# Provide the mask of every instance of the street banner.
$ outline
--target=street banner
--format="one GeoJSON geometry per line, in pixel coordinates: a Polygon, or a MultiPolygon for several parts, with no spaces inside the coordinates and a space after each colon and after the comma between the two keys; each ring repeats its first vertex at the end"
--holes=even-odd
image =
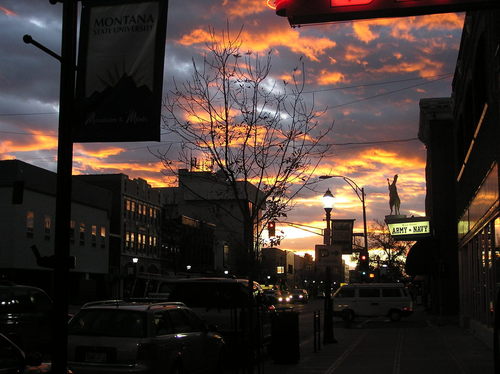
{"type": "Polygon", "coordinates": [[[98,0],[100,1],[83,1],[82,8],[75,108],[77,113],[77,120],[73,129],[73,142],[107,142],[160,141],[160,129],[164,57],[165,51],[167,10],[168,0],[98,0]]]}
{"type": "Polygon", "coordinates": [[[352,248],[353,238],[353,233],[354,219],[331,219],[332,229],[332,245],[341,249],[342,254],[352,254],[353,250],[352,248]]]}

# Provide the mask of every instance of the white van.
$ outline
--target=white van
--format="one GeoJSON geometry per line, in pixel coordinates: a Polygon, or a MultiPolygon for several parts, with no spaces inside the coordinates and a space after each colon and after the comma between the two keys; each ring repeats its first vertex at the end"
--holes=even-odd
{"type": "Polygon", "coordinates": [[[383,316],[389,317],[391,321],[398,321],[403,317],[409,316],[413,311],[413,303],[408,291],[403,284],[397,283],[353,283],[339,288],[333,296],[333,305],[334,315],[340,315],[345,321],[351,321],[358,316],[366,317],[383,316]]]}

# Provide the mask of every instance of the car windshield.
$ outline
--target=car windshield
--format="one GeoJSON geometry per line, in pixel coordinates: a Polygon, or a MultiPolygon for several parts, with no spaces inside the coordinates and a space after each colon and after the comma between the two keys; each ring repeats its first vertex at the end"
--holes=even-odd
{"type": "Polygon", "coordinates": [[[105,336],[114,337],[131,337],[138,338],[146,336],[146,327],[145,314],[137,311],[110,309],[84,309],[79,312],[70,322],[68,329],[68,334],[73,335],[105,336]]]}

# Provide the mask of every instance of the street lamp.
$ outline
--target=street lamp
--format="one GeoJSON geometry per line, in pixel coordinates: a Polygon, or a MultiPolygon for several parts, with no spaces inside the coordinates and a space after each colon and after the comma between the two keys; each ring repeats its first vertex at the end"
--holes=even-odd
{"type": "MultiPolygon", "coordinates": [[[[347,177],[339,175],[332,175],[330,176],[320,176],[319,179],[341,178],[351,187],[358,197],[362,204],[363,223],[364,237],[364,248],[363,255],[367,256],[368,259],[368,248],[367,227],[366,216],[365,195],[364,188],[360,188],[353,180],[347,177]]],[[[367,270],[366,268],[361,270],[367,270]]]]}
{"type": "MultiPolygon", "coordinates": [[[[325,271],[324,294],[325,294],[324,309],[324,328],[323,343],[325,344],[337,342],[334,336],[333,315],[331,293],[331,284],[332,280],[331,271],[331,267],[327,264],[325,271]]],[[[326,228],[324,236],[324,245],[329,246],[331,245],[331,212],[333,208],[333,203],[334,197],[328,188],[323,197],[323,205],[326,216],[326,228]]]]}
{"type": "Polygon", "coordinates": [[[334,197],[329,189],[327,189],[327,190],[323,196],[323,205],[326,215],[326,229],[324,235],[324,244],[326,245],[330,245],[331,243],[331,228],[330,224],[331,220],[331,212],[333,207],[333,203],[334,197]]]}

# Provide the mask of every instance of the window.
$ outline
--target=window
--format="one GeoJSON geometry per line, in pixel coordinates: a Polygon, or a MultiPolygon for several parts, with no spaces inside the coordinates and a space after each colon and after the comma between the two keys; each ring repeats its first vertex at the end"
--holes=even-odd
{"type": "Polygon", "coordinates": [[[70,223],[70,240],[71,244],[74,244],[75,240],[75,232],[76,222],[73,220],[71,220],[70,223]]]}
{"type": "Polygon", "coordinates": [[[195,329],[191,326],[190,322],[187,317],[183,312],[181,309],[174,309],[176,310],[171,310],[170,309],[169,314],[173,327],[174,334],[175,333],[182,333],[191,332],[195,329]]]}
{"type": "Polygon", "coordinates": [[[342,287],[344,288],[341,288],[336,296],[337,297],[343,298],[354,297],[355,293],[355,289],[353,288],[348,288],[342,287]]]}
{"type": "Polygon", "coordinates": [[[29,238],[33,238],[34,234],[34,223],[35,215],[33,211],[28,211],[26,215],[26,229],[27,237],[29,238]]]}
{"type": "Polygon", "coordinates": [[[130,236],[130,232],[126,232],[125,237],[125,248],[129,248],[130,246],[131,237],[130,236]]]}
{"type": "Polygon", "coordinates": [[[106,227],[105,226],[101,226],[100,229],[100,234],[101,248],[105,248],[106,231],[106,227]]]}
{"type": "Polygon", "coordinates": [[[125,201],[125,205],[126,211],[130,211],[131,209],[131,201],[127,199],[125,201]]]}
{"type": "Polygon", "coordinates": [[[155,333],[156,336],[171,334],[173,333],[173,329],[170,320],[166,314],[166,312],[159,312],[154,314],[153,323],[154,323],[155,333]]]}
{"type": "Polygon", "coordinates": [[[277,274],[284,274],[284,266],[277,266],[277,274]]]}
{"type": "Polygon", "coordinates": [[[382,291],[382,297],[401,297],[400,289],[396,288],[383,288],[382,291]]]}
{"type": "Polygon", "coordinates": [[[135,236],[133,232],[131,232],[130,235],[130,248],[135,248],[135,236]]]}
{"type": "Polygon", "coordinates": [[[81,245],[85,245],[85,223],[80,223],[79,230],[79,244],[81,245]]]}
{"type": "Polygon", "coordinates": [[[360,288],[359,291],[359,297],[379,297],[380,295],[380,293],[378,288],[360,288]]]}
{"type": "Polygon", "coordinates": [[[134,212],[135,212],[136,208],[136,205],[134,201],[131,201],[131,211],[134,212]]]}
{"type": "Polygon", "coordinates": [[[45,240],[50,240],[51,226],[51,217],[47,215],[45,215],[44,218],[44,236],[45,240]]]}
{"type": "Polygon", "coordinates": [[[92,247],[96,247],[97,241],[97,227],[96,225],[92,225],[91,228],[91,243],[92,247]]]}

